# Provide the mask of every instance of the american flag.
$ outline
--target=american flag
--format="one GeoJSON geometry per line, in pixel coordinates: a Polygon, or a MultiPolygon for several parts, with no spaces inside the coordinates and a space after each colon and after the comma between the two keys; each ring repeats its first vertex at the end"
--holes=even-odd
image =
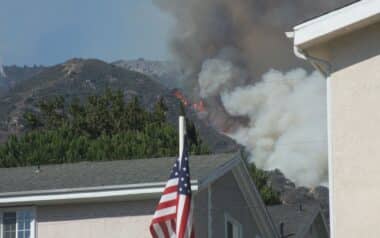
{"type": "Polygon", "coordinates": [[[190,177],[189,164],[188,147],[185,139],[183,154],[181,158],[177,159],[174,165],[169,178],[155,212],[150,226],[150,230],[152,237],[157,238],[194,238],[192,219],[192,212],[193,208],[190,177]]]}

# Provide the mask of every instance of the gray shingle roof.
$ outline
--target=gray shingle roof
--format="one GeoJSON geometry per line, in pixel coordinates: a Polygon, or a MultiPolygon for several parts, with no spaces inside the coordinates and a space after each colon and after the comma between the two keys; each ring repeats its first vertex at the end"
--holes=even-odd
{"type": "MultiPolygon", "coordinates": [[[[0,168],[0,193],[35,191],[45,190],[66,189],[105,186],[124,185],[144,183],[165,182],[168,178],[170,170],[176,158],[162,158],[146,159],[94,162],[83,162],[67,164],[47,165],[41,166],[39,172],[36,172],[37,167],[0,168]]],[[[190,161],[191,176],[193,180],[200,180],[204,178],[213,171],[234,158],[235,154],[219,154],[215,155],[191,156],[190,161]]]]}
{"type": "MultiPolygon", "coordinates": [[[[306,204],[302,204],[302,211],[299,205],[285,205],[285,204],[270,206],[267,207],[268,211],[274,222],[277,229],[280,230],[280,225],[283,221],[284,225],[284,236],[291,234],[297,234],[303,230],[305,226],[307,226],[315,216],[320,209],[319,205],[316,203],[308,203],[306,204]]],[[[290,237],[295,237],[294,235],[290,237]]]]}

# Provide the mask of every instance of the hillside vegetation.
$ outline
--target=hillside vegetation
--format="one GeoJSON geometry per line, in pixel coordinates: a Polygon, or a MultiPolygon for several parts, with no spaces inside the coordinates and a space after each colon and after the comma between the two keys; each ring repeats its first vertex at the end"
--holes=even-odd
{"type": "MultiPolygon", "coordinates": [[[[18,135],[24,133],[25,129],[23,114],[26,112],[39,112],[39,101],[48,101],[56,97],[63,97],[66,104],[76,99],[82,103],[86,101],[89,96],[96,95],[102,95],[107,88],[114,90],[121,90],[125,101],[130,101],[132,98],[137,97],[140,105],[144,110],[152,111],[155,104],[160,97],[164,101],[167,108],[167,121],[177,128],[178,116],[180,112],[178,105],[180,101],[174,94],[172,90],[168,89],[163,83],[166,79],[160,77],[168,74],[165,73],[166,67],[161,68],[156,72],[162,72],[158,75],[149,75],[124,68],[95,59],[72,59],[63,63],[52,66],[30,67],[7,66],[3,67],[7,75],[6,79],[0,79],[6,84],[3,88],[6,92],[0,92],[0,143],[4,143],[10,135],[18,135]]],[[[205,120],[199,117],[197,112],[189,104],[185,109],[188,117],[193,122],[199,133],[199,135],[208,147],[211,152],[216,153],[230,152],[236,150],[237,146],[232,139],[220,133],[205,120]]],[[[138,61],[139,67],[150,69],[149,65],[144,67],[145,61],[138,61]]],[[[158,66],[163,64],[157,62],[158,66]]],[[[147,73],[151,73],[148,69],[147,73]]]]}
{"type": "MultiPolygon", "coordinates": [[[[0,167],[10,167],[87,161],[134,159],[173,156],[178,154],[178,136],[175,122],[180,114],[188,114],[187,121],[187,132],[189,137],[191,154],[202,154],[221,151],[229,151],[234,147],[228,138],[216,132],[213,128],[197,118],[196,114],[186,107],[167,90],[147,77],[139,73],[112,66],[96,60],[83,61],[79,60],[72,60],[64,64],[47,68],[28,79],[18,80],[8,94],[0,98],[0,120],[18,123],[5,125],[5,129],[14,127],[18,130],[0,145],[0,167]]],[[[259,170],[252,168],[251,174],[256,183],[265,203],[272,204],[279,202],[278,195],[267,186],[267,176],[259,170]]]]}
{"type": "MultiPolygon", "coordinates": [[[[24,122],[27,132],[20,136],[11,136],[5,144],[0,145],[0,167],[8,167],[32,165],[86,161],[133,159],[139,158],[173,156],[177,155],[178,146],[177,131],[172,124],[168,123],[166,119],[166,106],[162,98],[158,99],[152,111],[148,111],[142,108],[136,96],[126,103],[122,91],[107,90],[103,95],[92,95],[83,103],[75,99],[69,103],[65,101],[64,97],[56,97],[52,100],[41,100],[38,105],[38,112],[28,112],[24,114],[24,122]]],[[[190,148],[192,154],[201,154],[208,153],[208,149],[202,142],[192,122],[188,121],[190,148]]]]}

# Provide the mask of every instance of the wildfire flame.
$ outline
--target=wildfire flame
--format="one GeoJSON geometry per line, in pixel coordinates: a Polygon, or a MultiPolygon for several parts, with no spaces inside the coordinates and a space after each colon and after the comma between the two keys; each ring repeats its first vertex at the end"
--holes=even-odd
{"type": "Polygon", "coordinates": [[[192,106],[192,108],[196,111],[201,112],[205,112],[205,108],[203,100],[201,100],[197,103],[194,103],[192,106]]]}
{"type": "Polygon", "coordinates": [[[183,104],[184,106],[188,106],[189,104],[188,100],[186,98],[179,90],[175,90],[174,92],[174,96],[180,100],[183,104]]]}
{"type": "Polygon", "coordinates": [[[199,112],[203,112],[207,111],[205,109],[204,101],[202,100],[199,101],[199,102],[191,104],[187,98],[178,90],[175,90],[173,93],[175,97],[179,99],[183,104],[186,107],[191,105],[191,108],[196,111],[199,112]]]}

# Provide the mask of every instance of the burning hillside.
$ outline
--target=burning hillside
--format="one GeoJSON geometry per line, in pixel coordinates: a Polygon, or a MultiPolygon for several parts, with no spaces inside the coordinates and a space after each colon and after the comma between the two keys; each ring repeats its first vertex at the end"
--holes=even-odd
{"type": "Polygon", "coordinates": [[[206,113],[206,110],[204,102],[202,99],[197,102],[190,102],[190,100],[186,98],[186,96],[178,89],[174,89],[173,91],[173,95],[182,102],[183,105],[187,107],[191,107],[191,109],[199,113],[206,113]]]}
{"type": "MultiPolygon", "coordinates": [[[[292,51],[291,42],[286,39],[284,33],[294,24],[314,15],[343,4],[347,0],[325,0],[321,1],[301,0],[290,1],[274,0],[267,1],[255,0],[154,0],[157,5],[176,19],[176,26],[170,43],[173,53],[185,72],[189,92],[193,92],[192,98],[201,98],[207,106],[207,116],[214,126],[227,133],[251,152],[250,160],[262,168],[270,170],[278,168],[298,185],[314,186],[327,183],[326,108],[325,110],[325,96],[326,90],[323,77],[317,73],[310,73],[302,69],[293,69],[300,66],[292,51]],[[271,69],[286,70],[286,73],[271,69]]],[[[178,93],[177,97],[187,105],[192,105],[184,96],[178,93]]]]}

